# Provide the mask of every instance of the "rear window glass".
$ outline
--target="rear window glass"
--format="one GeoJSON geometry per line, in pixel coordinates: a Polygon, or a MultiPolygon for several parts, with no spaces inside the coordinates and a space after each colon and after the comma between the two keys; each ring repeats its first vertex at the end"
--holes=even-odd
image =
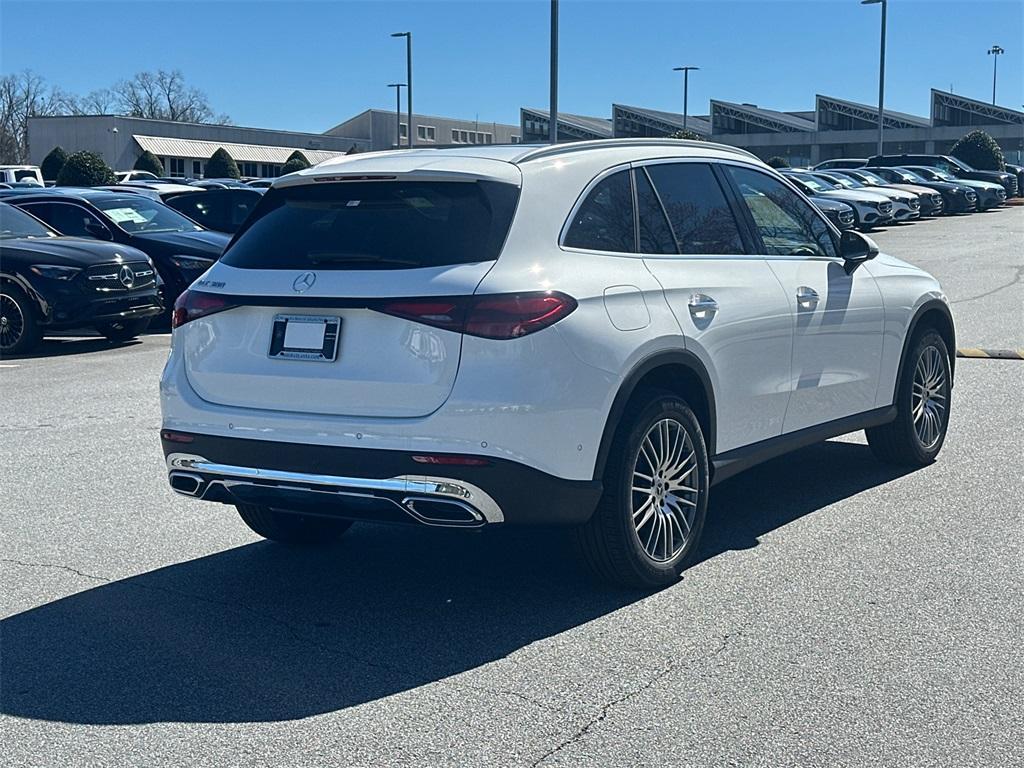
{"type": "Polygon", "coordinates": [[[268,269],[410,269],[497,260],[511,223],[519,193],[517,186],[496,182],[373,181],[311,184],[270,190],[256,208],[247,226],[239,233],[221,261],[233,267],[268,269]]]}

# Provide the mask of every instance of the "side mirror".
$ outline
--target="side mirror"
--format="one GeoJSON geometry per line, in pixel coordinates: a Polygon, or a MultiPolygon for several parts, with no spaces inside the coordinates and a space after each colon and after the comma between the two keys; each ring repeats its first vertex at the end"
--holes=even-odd
{"type": "Polygon", "coordinates": [[[875,257],[879,251],[874,241],[862,234],[853,230],[844,230],[840,237],[840,254],[845,262],[847,274],[852,273],[854,269],[862,263],[875,257]]]}
{"type": "Polygon", "coordinates": [[[97,239],[109,241],[113,239],[112,234],[107,227],[100,223],[94,221],[90,221],[85,224],[85,230],[93,237],[97,239]]]}

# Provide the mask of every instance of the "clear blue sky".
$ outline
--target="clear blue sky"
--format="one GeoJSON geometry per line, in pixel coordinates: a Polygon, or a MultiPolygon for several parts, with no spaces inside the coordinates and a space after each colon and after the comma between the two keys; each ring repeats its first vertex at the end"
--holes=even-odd
{"type": "MultiPolygon", "coordinates": [[[[66,90],[84,93],[145,69],[179,69],[237,124],[320,132],[368,107],[393,108],[393,92],[385,85],[405,78],[404,40],[389,38],[390,31],[413,30],[416,112],[519,123],[519,106],[546,106],[548,98],[548,2],[524,0],[513,2],[266,1],[193,0],[114,2],[107,0],[0,0],[0,67],[4,73],[30,68],[66,90]]],[[[563,0],[561,4],[560,110],[608,117],[612,101],[672,111],[681,110],[681,80],[671,67],[690,63],[703,68],[690,77],[690,114],[707,113],[709,98],[748,102],[775,109],[813,109],[815,92],[876,104],[880,6],[861,6],[857,0],[660,2],[563,0]]],[[[999,103],[1020,109],[1024,99],[1024,4],[1019,0],[889,0],[886,106],[927,117],[931,86],[986,100],[991,96],[992,57],[985,52],[994,43],[1007,49],[999,62],[999,103]]]]}

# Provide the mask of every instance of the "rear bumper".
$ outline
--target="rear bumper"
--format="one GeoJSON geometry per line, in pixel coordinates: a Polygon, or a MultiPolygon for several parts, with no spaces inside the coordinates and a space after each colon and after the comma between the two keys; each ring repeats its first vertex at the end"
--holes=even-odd
{"type": "Polygon", "coordinates": [[[564,480],[516,462],[488,457],[486,466],[427,465],[414,461],[410,452],[311,445],[191,434],[162,442],[171,486],[178,493],[199,499],[230,504],[251,503],[289,511],[364,521],[410,523],[447,527],[478,527],[499,523],[534,525],[570,525],[584,523],[592,514],[602,493],[601,482],[564,480]]]}

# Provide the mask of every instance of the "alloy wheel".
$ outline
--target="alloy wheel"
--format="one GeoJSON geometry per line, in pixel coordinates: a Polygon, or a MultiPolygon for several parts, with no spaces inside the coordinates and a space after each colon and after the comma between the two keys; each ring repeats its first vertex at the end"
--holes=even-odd
{"type": "Polygon", "coordinates": [[[13,298],[6,294],[0,294],[0,349],[9,349],[15,346],[21,338],[25,329],[25,318],[21,308],[13,298]]]}
{"type": "Polygon", "coordinates": [[[634,530],[641,547],[651,559],[657,562],[671,561],[689,542],[694,523],[700,493],[698,463],[691,437],[683,425],[674,419],[666,418],[658,421],[650,428],[641,442],[634,460],[631,482],[631,508],[634,530]]]}
{"type": "Polygon", "coordinates": [[[915,368],[911,394],[911,410],[915,432],[922,447],[927,450],[935,446],[942,436],[948,400],[945,371],[940,350],[933,346],[928,346],[922,351],[915,368]]]}

